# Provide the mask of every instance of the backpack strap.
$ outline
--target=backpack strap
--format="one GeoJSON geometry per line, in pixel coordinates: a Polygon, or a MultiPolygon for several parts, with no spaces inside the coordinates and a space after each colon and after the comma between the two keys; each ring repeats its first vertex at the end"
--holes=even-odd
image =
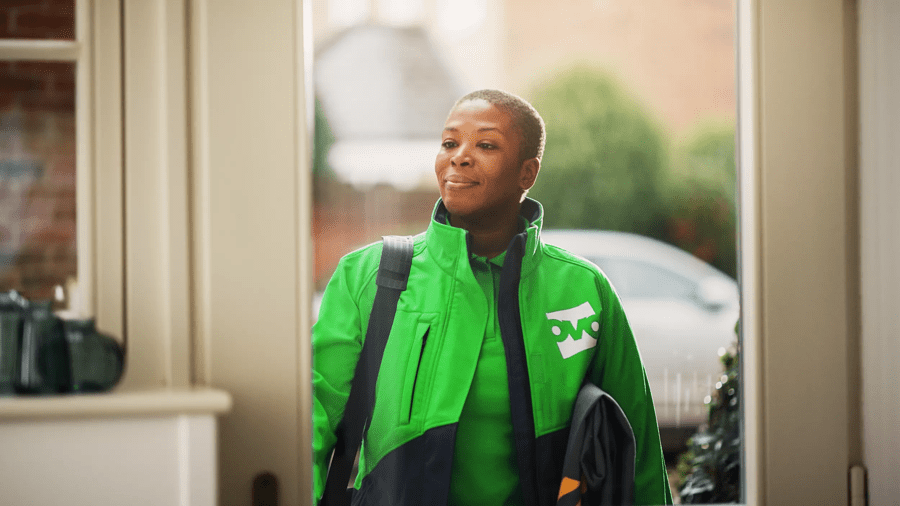
{"type": "Polygon", "coordinates": [[[375,403],[375,387],[379,370],[401,293],[407,286],[413,255],[413,238],[409,236],[384,236],[382,253],[376,280],[377,289],[362,349],[355,369],[354,376],[343,418],[337,429],[337,439],[328,472],[323,496],[319,506],[348,506],[350,497],[347,488],[355,458],[369,424],[369,420],[375,403]]]}

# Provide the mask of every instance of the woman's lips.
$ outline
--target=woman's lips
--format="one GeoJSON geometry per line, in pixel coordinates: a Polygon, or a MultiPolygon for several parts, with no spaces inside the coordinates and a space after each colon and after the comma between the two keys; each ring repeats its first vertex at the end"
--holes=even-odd
{"type": "Polygon", "coordinates": [[[452,175],[444,178],[444,184],[446,188],[455,189],[461,189],[470,187],[474,186],[478,184],[477,182],[467,178],[459,176],[452,175]]]}

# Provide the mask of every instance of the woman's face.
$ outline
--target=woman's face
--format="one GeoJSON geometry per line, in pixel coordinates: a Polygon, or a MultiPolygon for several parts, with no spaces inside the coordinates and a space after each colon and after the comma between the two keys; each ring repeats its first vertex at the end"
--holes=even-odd
{"type": "Polygon", "coordinates": [[[523,139],[509,113],[481,99],[464,102],[451,111],[443,130],[441,147],[435,161],[435,170],[443,202],[452,215],[469,220],[504,216],[517,213],[524,191],[531,187],[537,174],[537,159],[522,161],[520,155],[523,139]]]}

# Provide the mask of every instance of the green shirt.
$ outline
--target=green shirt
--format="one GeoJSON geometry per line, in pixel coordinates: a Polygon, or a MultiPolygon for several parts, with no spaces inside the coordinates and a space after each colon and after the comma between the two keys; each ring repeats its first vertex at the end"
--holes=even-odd
{"type": "Polygon", "coordinates": [[[517,505],[523,503],[519,482],[512,422],[511,418],[505,352],[500,333],[500,326],[497,318],[500,276],[505,257],[504,253],[491,259],[471,254],[472,271],[488,302],[487,323],[476,368],[475,375],[459,420],[451,479],[450,506],[491,505],[517,505]]]}

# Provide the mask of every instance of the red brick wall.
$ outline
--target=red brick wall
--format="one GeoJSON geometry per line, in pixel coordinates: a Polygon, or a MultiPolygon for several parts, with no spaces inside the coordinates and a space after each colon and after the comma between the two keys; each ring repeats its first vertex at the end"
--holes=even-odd
{"type": "MultiPolygon", "coordinates": [[[[16,289],[32,300],[52,298],[55,285],[64,285],[67,278],[76,276],[76,197],[75,62],[0,61],[0,291],[16,289]]],[[[0,4],[0,38],[55,39],[72,39],[74,34],[74,0],[3,0],[0,4]]]]}
{"type": "Polygon", "coordinates": [[[316,182],[316,201],[313,220],[314,256],[315,260],[314,275],[316,289],[322,290],[326,285],[340,258],[345,254],[367,244],[377,241],[384,235],[413,235],[425,230],[430,220],[431,212],[439,195],[437,189],[402,192],[386,185],[376,187],[364,192],[333,180],[322,180],[316,182]]]}
{"type": "Polygon", "coordinates": [[[74,12],[75,0],[1,0],[0,5],[0,38],[43,39],[74,39],[74,12]]]}

